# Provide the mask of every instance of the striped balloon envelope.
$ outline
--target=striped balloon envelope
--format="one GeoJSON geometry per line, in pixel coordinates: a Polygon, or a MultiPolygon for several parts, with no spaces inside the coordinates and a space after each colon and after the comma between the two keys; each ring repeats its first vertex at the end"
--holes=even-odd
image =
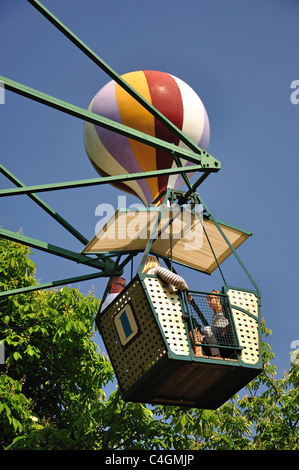
{"type": "MultiPolygon", "coordinates": [[[[207,150],[210,137],[209,119],[205,108],[201,100],[192,88],[180,79],[170,74],[158,71],[137,71],[122,75],[123,79],[187,136],[191,140],[201,148],[207,150]]],[[[176,166],[171,155],[165,152],[90,123],[85,122],[84,127],[84,141],[87,154],[96,171],[102,176],[110,176],[137,173],[154,170],[170,168],[176,166]]],[[[118,84],[112,80],[103,87],[94,97],[88,109],[92,112],[147,134],[184,148],[188,148],[170,131],[118,84]]],[[[168,186],[177,190],[184,182],[181,175],[166,175],[152,178],[124,182],[118,182],[113,185],[120,189],[135,194],[148,207],[159,193],[168,186]]],[[[186,160],[182,160],[183,165],[189,164],[186,160]]]]}

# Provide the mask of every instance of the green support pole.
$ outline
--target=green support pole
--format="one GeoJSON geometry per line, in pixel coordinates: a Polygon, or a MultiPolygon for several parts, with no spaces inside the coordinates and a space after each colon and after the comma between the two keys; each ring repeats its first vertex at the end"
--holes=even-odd
{"type": "Polygon", "coordinates": [[[159,149],[169,153],[175,152],[179,156],[196,164],[202,165],[202,171],[216,171],[220,170],[220,162],[206,152],[202,150],[200,154],[180,147],[144,133],[124,125],[71,104],[47,94],[41,92],[4,77],[0,75],[0,81],[4,84],[5,88],[16,93],[48,106],[73,116],[115,132],[138,141],[145,144],[159,149]]]}
{"type": "Polygon", "coordinates": [[[245,273],[253,285],[256,290],[258,297],[260,298],[261,293],[259,288],[255,281],[247,269],[239,256],[236,251],[231,244],[219,225],[217,219],[216,220],[200,197],[199,199],[200,201],[209,216],[209,217],[213,222],[224,239],[245,273]]]}
{"type": "Polygon", "coordinates": [[[105,273],[95,273],[93,274],[83,275],[75,277],[54,281],[37,285],[29,286],[21,288],[0,292],[0,299],[8,296],[15,295],[46,289],[60,286],[79,282],[107,276],[105,273]]]}
{"type": "Polygon", "coordinates": [[[163,124],[169,129],[183,142],[196,153],[201,154],[202,150],[184,134],[170,121],[133,88],[107,64],[98,56],[73,33],[57,18],[37,0],[26,0],[34,7],[74,44],[97,65],[104,71],[144,107],[148,111],[158,119],[163,124]]]}
{"type": "MultiPolygon", "coordinates": [[[[75,117],[133,139],[150,146],[164,151],[171,154],[179,167],[133,174],[129,175],[122,175],[61,183],[30,186],[26,186],[6,169],[1,164],[0,171],[8,177],[17,187],[0,191],[1,196],[26,194],[81,242],[85,244],[89,241],[34,193],[102,184],[110,184],[117,181],[127,181],[158,176],[162,174],[177,174],[182,173],[188,188],[187,195],[193,193],[195,188],[212,172],[220,171],[221,163],[204,150],[200,148],[170,121],[147,101],[120,76],[89,48],[37,0],[27,0],[31,4],[75,45],[148,111],[177,136],[189,149],[182,148],[118,123],[26,86],[3,77],[0,80],[7,89],[33,100],[75,117]],[[203,173],[195,184],[191,186],[185,173],[197,171],[203,173]],[[194,165],[183,168],[179,166],[181,157],[194,165]]],[[[96,259],[82,254],[2,229],[0,229],[0,236],[7,239],[33,247],[51,254],[102,270],[103,272],[46,283],[39,286],[30,286],[1,294],[1,296],[36,290],[103,276],[109,276],[117,266],[108,254],[96,259]]],[[[129,256],[123,265],[131,258],[129,256]]]]}
{"type": "MultiPolygon", "coordinates": [[[[182,172],[182,168],[175,167],[163,170],[156,170],[140,173],[136,173],[121,175],[104,177],[85,180],[81,180],[58,183],[29,186],[24,186],[17,188],[12,188],[0,190],[0,197],[9,196],[32,193],[66,189],[105,184],[110,184],[119,181],[125,182],[128,181],[153,177],[160,176],[164,174],[168,175],[173,174],[179,174],[182,172]]],[[[184,168],[184,172],[189,173],[187,172],[202,171],[202,165],[192,165],[184,168]]]]}
{"type": "Polygon", "coordinates": [[[166,206],[166,203],[168,200],[172,190],[169,188],[167,188],[165,197],[164,198],[163,202],[157,211],[157,218],[155,222],[151,232],[145,248],[143,252],[139,267],[137,272],[140,274],[141,273],[145,263],[147,257],[149,253],[154,240],[159,236],[158,230],[162,215],[165,210],[166,206]]]}
{"type": "MultiPolygon", "coordinates": [[[[36,195],[32,193],[27,193],[28,196],[61,225],[65,228],[82,243],[85,245],[88,243],[88,240],[72,226],[61,216],[40,198],[36,195]]],[[[0,172],[4,175],[17,186],[25,188],[26,186],[19,180],[0,163],[0,172]]]]}
{"type": "MultiPolygon", "coordinates": [[[[182,170],[182,176],[184,180],[185,183],[189,189],[189,191],[193,191],[193,189],[191,184],[185,173],[182,170]]],[[[183,168],[183,166],[181,162],[181,160],[173,151],[173,153],[172,155],[174,160],[177,167],[183,168]]]]}
{"type": "Polygon", "coordinates": [[[195,192],[197,188],[207,177],[210,173],[211,172],[206,172],[201,175],[201,177],[183,194],[183,198],[186,202],[190,196],[195,193],[195,192]]]}
{"type": "Polygon", "coordinates": [[[63,248],[59,247],[55,245],[44,242],[19,234],[17,234],[8,230],[0,228],[0,237],[35,248],[48,253],[56,255],[75,262],[99,269],[103,269],[107,270],[107,274],[109,274],[110,269],[113,269],[114,263],[110,258],[101,259],[94,259],[82,254],[79,254],[73,251],[63,248]]]}

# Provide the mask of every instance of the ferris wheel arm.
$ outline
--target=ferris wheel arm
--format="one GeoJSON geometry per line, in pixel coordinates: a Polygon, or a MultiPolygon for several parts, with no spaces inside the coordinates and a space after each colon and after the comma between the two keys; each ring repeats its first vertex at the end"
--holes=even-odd
{"type": "Polygon", "coordinates": [[[104,256],[101,257],[102,259],[91,258],[85,254],[77,253],[71,250],[67,249],[45,242],[26,236],[22,234],[13,232],[6,229],[0,228],[0,237],[23,244],[30,247],[36,248],[42,251],[82,264],[92,267],[105,270],[109,274],[114,265],[114,262],[110,258],[108,259],[104,256]]]}
{"type": "Polygon", "coordinates": [[[192,150],[196,153],[200,154],[202,150],[179,129],[160,112],[132,87],[105,62],[96,54],[81,40],[55,16],[37,0],[26,0],[35,8],[72,42],[97,65],[111,77],[117,83],[142,105],[142,106],[154,116],[169,129],[183,142],[192,150]]]}
{"type": "MultiPolygon", "coordinates": [[[[46,212],[65,228],[82,243],[85,244],[89,241],[60,215],[46,203],[38,196],[36,194],[28,192],[27,195],[38,205],[46,212]]],[[[0,165],[0,172],[4,175],[17,186],[20,188],[22,187],[26,187],[20,180],[1,164],[0,165]]]]}
{"type": "Polygon", "coordinates": [[[210,155],[207,151],[198,148],[199,152],[195,153],[191,151],[149,135],[89,111],[29,87],[0,75],[0,82],[2,82],[6,89],[53,108],[83,120],[107,129],[138,141],[142,143],[169,153],[173,155],[174,153],[178,156],[182,157],[186,160],[202,166],[202,172],[208,169],[211,171],[216,171],[220,170],[221,166],[220,162],[210,155]]]}
{"type": "MultiPolygon", "coordinates": [[[[103,184],[111,184],[117,181],[127,181],[140,179],[153,177],[164,174],[178,174],[182,172],[181,167],[172,168],[163,170],[156,170],[145,172],[103,177],[95,178],[84,180],[69,181],[58,183],[52,183],[39,185],[23,186],[16,188],[11,188],[0,190],[0,197],[10,196],[40,192],[52,191],[66,189],[98,185],[103,184]]],[[[184,172],[190,172],[199,171],[202,167],[199,165],[193,165],[184,168],[184,172]]]]}
{"type": "Polygon", "coordinates": [[[33,292],[34,291],[52,288],[75,283],[89,280],[101,277],[107,276],[106,272],[97,272],[95,273],[78,276],[45,283],[9,290],[0,292],[0,298],[16,295],[23,293],[33,292]]]}

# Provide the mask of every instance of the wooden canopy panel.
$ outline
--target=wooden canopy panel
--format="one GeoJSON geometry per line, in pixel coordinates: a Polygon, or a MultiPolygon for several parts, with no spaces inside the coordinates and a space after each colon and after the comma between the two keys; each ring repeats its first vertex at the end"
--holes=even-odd
{"type": "MultiPolygon", "coordinates": [[[[177,212],[167,211],[162,216],[150,251],[158,255],[169,258],[172,256],[173,261],[177,262],[203,272],[210,274],[218,267],[215,257],[220,265],[232,252],[227,242],[214,222],[193,212],[184,210],[184,212],[177,212]]],[[[86,253],[110,253],[138,251],[144,250],[158,220],[160,210],[124,210],[118,209],[81,252],[86,253]]],[[[219,227],[235,250],[252,234],[221,222],[218,222],[219,227]]]]}

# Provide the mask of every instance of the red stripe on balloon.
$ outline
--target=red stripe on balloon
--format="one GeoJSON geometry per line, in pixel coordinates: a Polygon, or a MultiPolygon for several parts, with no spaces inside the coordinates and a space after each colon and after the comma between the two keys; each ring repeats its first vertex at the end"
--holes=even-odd
{"type": "MultiPolygon", "coordinates": [[[[168,73],[153,71],[144,71],[148,84],[152,101],[152,105],[156,108],[169,120],[177,127],[182,130],[184,116],[182,99],[180,90],[175,80],[168,73]]],[[[179,138],[175,136],[172,132],[155,118],[155,136],[158,138],[170,143],[179,144],[179,138]]],[[[156,165],[157,169],[164,169],[171,168],[173,163],[173,159],[171,155],[156,148],[156,165]]],[[[168,175],[158,177],[159,191],[160,192],[167,187],[168,179],[168,175]]]]}

